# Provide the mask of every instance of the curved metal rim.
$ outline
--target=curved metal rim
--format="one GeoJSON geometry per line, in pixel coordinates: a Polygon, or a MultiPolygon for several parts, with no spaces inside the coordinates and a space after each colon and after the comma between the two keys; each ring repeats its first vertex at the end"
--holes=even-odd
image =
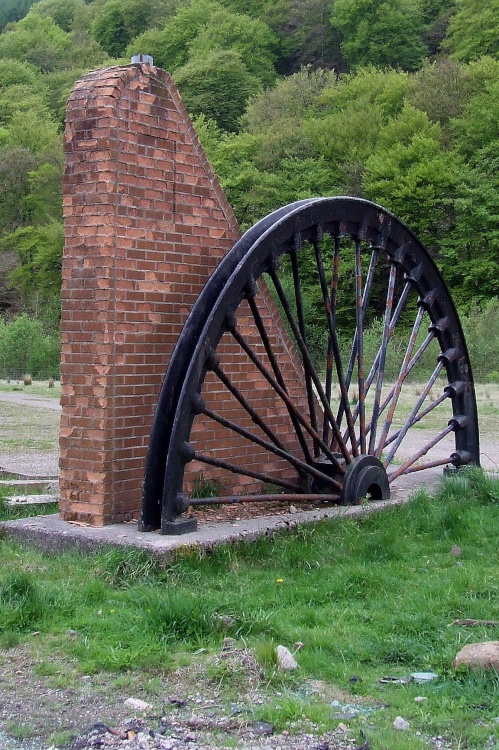
{"type": "MultiPolygon", "coordinates": [[[[453,412],[456,419],[467,412],[468,426],[466,431],[457,430],[456,443],[458,450],[469,450],[472,444],[471,460],[478,464],[478,431],[471,370],[459,319],[452,301],[436,265],[412,232],[392,214],[374,203],[360,199],[335,197],[313,199],[290,205],[271,215],[250,230],[233,248],[213,275],[192,310],[175,351],[165,378],[148,455],[157,451],[162,425],[164,442],[161,456],[166,457],[165,469],[169,480],[163,489],[163,518],[170,520],[174,517],[174,497],[180,488],[171,486],[171,477],[183,476],[183,460],[178,449],[170,451],[169,445],[179,445],[188,440],[193,419],[191,404],[192,397],[199,392],[207,370],[206,361],[210,351],[215,351],[224,330],[224,322],[228,314],[236,311],[244,295],[244,290],[253,279],[258,279],[267,269],[269,258],[278,259],[286,250],[286,242],[298,232],[304,238],[318,226],[333,236],[348,235],[370,241],[373,246],[382,249],[410,278],[437,329],[437,335],[449,382],[464,381],[467,388],[452,397],[453,412]],[[176,390],[177,396],[175,401],[164,396],[176,390]],[[439,321],[446,318],[446,326],[439,327],[439,321]],[[207,303],[211,313],[206,317],[207,303]],[[459,348],[459,356],[455,356],[455,348],[459,348]],[[179,391],[179,372],[182,386],[179,391]]],[[[144,523],[148,510],[159,502],[158,489],[164,482],[164,469],[153,477],[151,472],[154,468],[148,458],[144,498],[144,523]],[[150,487],[156,485],[155,500],[151,501],[150,487]]]]}

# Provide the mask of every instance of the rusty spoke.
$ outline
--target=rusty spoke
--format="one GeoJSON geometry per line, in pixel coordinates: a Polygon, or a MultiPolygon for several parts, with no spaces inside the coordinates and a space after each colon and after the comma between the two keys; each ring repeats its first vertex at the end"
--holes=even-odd
{"type": "Polygon", "coordinates": [[[212,410],[204,404],[199,412],[212,419],[222,426],[240,435],[250,441],[285,460],[298,470],[301,475],[309,475],[321,480],[338,488],[342,485],[311,465],[305,463],[294,456],[283,448],[276,444],[272,444],[233,421],[226,418],[212,410]]]}
{"type": "MultiPolygon", "coordinates": [[[[299,329],[304,345],[308,352],[308,344],[303,305],[300,276],[298,266],[297,253],[301,246],[301,239],[297,233],[293,238],[289,253],[291,261],[295,295],[295,300],[299,329]]],[[[318,427],[315,398],[311,368],[311,361],[307,358],[303,358],[303,365],[305,377],[305,382],[310,421],[311,425],[316,432],[318,427]]],[[[314,454],[316,458],[320,455],[320,450],[316,441],[314,441],[314,454]]]]}
{"type": "Polygon", "coordinates": [[[347,463],[351,460],[350,453],[344,441],[330,406],[326,398],[321,382],[313,365],[307,348],[304,343],[283,289],[279,278],[273,268],[269,273],[272,279],[276,292],[290,326],[299,349],[303,360],[307,362],[312,380],[322,406],[326,414],[342,455],[347,463]]]}
{"type": "Polygon", "coordinates": [[[379,352],[379,363],[377,373],[377,379],[371,419],[369,439],[369,453],[373,454],[374,452],[377,425],[380,413],[380,405],[384,375],[385,364],[390,334],[390,323],[391,319],[396,277],[396,268],[395,264],[391,264],[389,281],[385,309],[385,315],[381,346],[379,352]]]}
{"type": "Polygon", "coordinates": [[[343,465],[334,454],[330,451],[328,446],[323,442],[320,436],[307,421],[296,407],[286,391],[280,386],[250,347],[235,327],[229,327],[230,332],[234,338],[257,368],[293,414],[302,427],[305,429],[313,440],[317,440],[324,454],[332,463],[341,475],[345,470],[343,465]]]}
{"type": "Polygon", "coordinates": [[[397,439],[394,442],[384,462],[385,467],[389,464],[393,458],[403,439],[414,422],[414,419],[441,371],[443,366],[443,362],[439,361],[433,373],[418,399],[414,407],[406,421],[403,427],[399,430],[397,439]]]}
{"type": "MultiPolygon", "coordinates": [[[[426,444],[394,471],[389,474],[388,477],[389,482],[391,482],[401,475],[407,472],[410,467],[411,467],[431,449],[437,445],[443,439],[456,429],[454,423],[450,424],[436,436],[426,444]]],[[[450,456],[444,463],[450,463],[451,459],[450,456]]]]}

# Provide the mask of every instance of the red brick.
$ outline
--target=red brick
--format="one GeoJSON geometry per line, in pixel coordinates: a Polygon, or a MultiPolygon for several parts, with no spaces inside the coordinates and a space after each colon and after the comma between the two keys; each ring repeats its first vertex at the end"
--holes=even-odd
{"type": "MultiPolygon", "coordinates": [[[[88,74],[76,84],[68,104],[65,139],[64,207],[66,240],[63,262],[62,325],[63,354],[62,358],[61,483],[61,517],[98,526],[139,516],[145,454],[155,406],[171,352],[189,310],[219,260],[240,236],[234,215],[205,156],[173,82],[166,72],[147,66],[135,65],[109,68],[88,74]]],[[[235,384],[249,379],[250,389],[261,391],[261,410],[269,412],[272,425],[281,424],[289,431],[288,413],[258,374],[232,341],[223,347],[222,355],[235,384]]],[[[226,460],[239,456],[258,469],[270,458],[258,448],[248,455],[247,442],[238,438],[228,444],[223,429],[200,419],[194,426],[193,438],[199,439],[204,453],[214,452],[226,460]]],[[[222,390],[217,379],[208,375],[205,389],[212,393],[218,411],[257,430],[236,402],[222,390]]],[[[258,487],[254,480],[235,476],[233,490],[258,487]]],[[[289,342],[279,348],[287,371],[290,367],[289,342]]],[[[203,467],[193,462],[188,471],[190,486],[203,467]]],[[[269,318],[280,320],[269,299],[269,318]]]]}

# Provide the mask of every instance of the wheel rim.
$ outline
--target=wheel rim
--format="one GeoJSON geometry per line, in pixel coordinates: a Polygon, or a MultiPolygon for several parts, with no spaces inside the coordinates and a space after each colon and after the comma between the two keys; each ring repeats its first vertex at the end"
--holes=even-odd
{"type": "Polygon", "coordinates": [[[168,523],[193,499],[185,500],[184,476],[186,464],[193,460],[217,476],[236,475],[262,487],[237,500],[287,499],[358,502],[366,493],[377,499],[387,498],[390,485],[402,475],[447,464],[479,463],[477,416],[470,365],[460,323],[448,291],[430,256],[407,227],[383,208],[361,199],[330,198],[305,201],[280,210],[258,224],[233,248],[211,279],[194,307],[171,360],[156,413],[147,464],[143,508],[143,524],[157,526],[159,514],[168,523]],[[214,425],[223,443],[236,436],[273,459],[273,470],[249,470],[244,457],[235,462],[202,451],[203,441],[198,429],[201,423],[214,425]],[[274,299],[298,356],[294,359],[304,391],[298,400],[288,385],[267,326],[268,294],[265,283],[274,299]],[[243,358],[282,404],[286,421],[261,413],[251,388],[237,382],[217,354],[230,346],[236,357],[243,358]],[[216,383],[215,392],[233,400],[243,417],[239,420],[219,412],[212,388],[202,386],[206,380],[216,383]],[[413,381],[425,360],[424,377],[416,387],[413,381]]]}

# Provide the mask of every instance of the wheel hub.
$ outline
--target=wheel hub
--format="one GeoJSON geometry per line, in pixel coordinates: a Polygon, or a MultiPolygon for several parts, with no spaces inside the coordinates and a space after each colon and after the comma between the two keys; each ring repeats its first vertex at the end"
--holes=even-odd
{"type": "Polygon", "coordinates": [[[369,455],[363,455],[353,459],[347,466],[343,481],[343,485],[341,493],[341,505],[359,504],[364,498],[368,498],[372,500],[388,500],[390,497],[390,489],[386,472],[384,467],[380,460],[373,456],[369,455]]]}

